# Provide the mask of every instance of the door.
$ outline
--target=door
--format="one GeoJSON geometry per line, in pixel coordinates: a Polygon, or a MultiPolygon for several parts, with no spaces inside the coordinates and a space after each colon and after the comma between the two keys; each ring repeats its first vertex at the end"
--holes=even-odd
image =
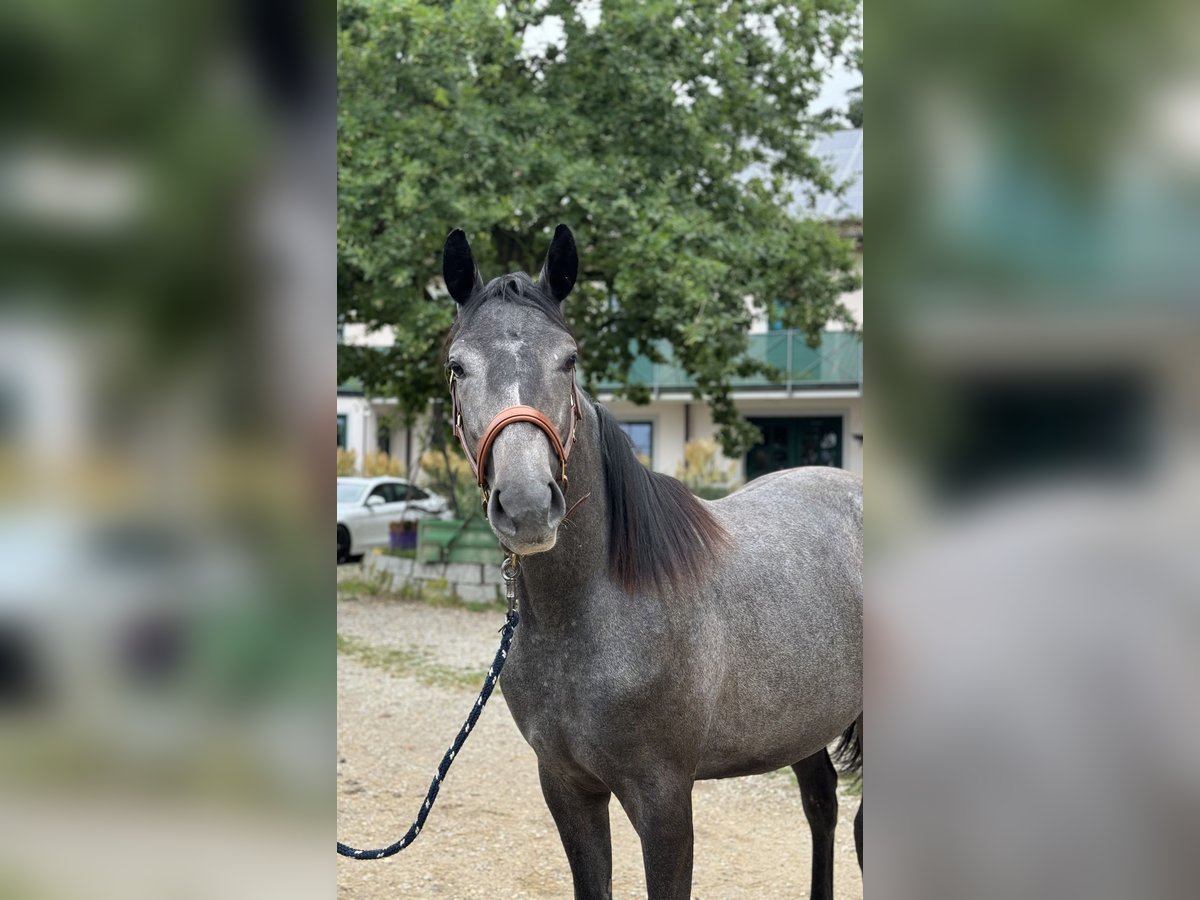
{"type": "Polygon", "coordinates": [[[368,514],[364,519],[365,542],[371,546],[386,546],[388,542],[388,524],[392,521],[401,520],[405,506],[403,486],[391,481],[377,485],[369,495],[382,497],[384,503],[368,507],[368,514]]]}
{"type": "Polygon", "coordinates": [[[842,416],[749,418],[749,421],[760,429],[763,435],[763,442],[751,448],[746,457],[746,479],[750,480],[773,471],[791,467],[819,465],[842,468],[842,416]]]}

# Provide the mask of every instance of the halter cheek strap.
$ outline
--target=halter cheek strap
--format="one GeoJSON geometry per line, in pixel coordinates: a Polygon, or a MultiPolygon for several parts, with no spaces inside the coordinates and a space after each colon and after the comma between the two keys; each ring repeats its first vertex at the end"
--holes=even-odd
{"type": "Polygon", "coordinates": [[[453,432],[462,447],[468,463],[482,492],[485,506],[487,502],[488,488],[486,477],[486,464],[493,445],[500,432],[510,425],[520,422],[533,424],[546,434],[560,462],[560,479],[564,494],[568,486],[567,461],[576,440],[576,425],[582,416],[578,400],[577,387],[573,378],[571,384],[571,411],[569,429],[565,441],[560,437],[554,425],[545,414],[533,407],[522,405],[513,405],[502,410],[487,424],[480,442],[477,456],[471,451],[462,427],[461,409],[457,391],[456,376],[451,372],[450,381],[450,391],[452,402],[453,432]]]}

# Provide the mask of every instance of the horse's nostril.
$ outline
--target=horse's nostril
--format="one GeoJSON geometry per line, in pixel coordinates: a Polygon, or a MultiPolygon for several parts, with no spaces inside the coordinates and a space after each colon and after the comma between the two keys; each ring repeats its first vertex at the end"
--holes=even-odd
{"type": "Polygon", "coordinates": [[[505,531],[512,532],[515,528],[512,518],[504,507],[502,502],[500,490],[492,490],[489,500],[487,514],[495,525],[505,531]]]}
{"type": "Polygon", "coordinates": [[[492,491],[488,506],[488,517],[496,528],[510,534],[525,534],[544,533],[547,528],[554,528],[561,519],[564,506],[561,491],[555,483],[551,482],[545,485],[513,483],[492,491]]]}
{"type": "Polygon", "coordinates": [[[565,513],[565,498],[562,491],[557,482],[552,481],[548,483],[551,500],[548,518],[548,523],[551,527],[555,527],[561,520],[565,513]]]}

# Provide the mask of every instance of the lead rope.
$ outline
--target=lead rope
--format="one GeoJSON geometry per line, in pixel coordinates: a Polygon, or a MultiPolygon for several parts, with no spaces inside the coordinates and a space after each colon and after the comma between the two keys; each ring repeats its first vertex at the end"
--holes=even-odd
{"type": "Polygon", "coordinates": [[[436,770],[425,799],[413,823],[403,837],[385,848],[369,850],[357,849],[337,841],[337,854],[356,859],[380,859],[395,855],[415,841],[423,827],[451,765],[478,719],[493,690],[505,663],[513,635],[520,621],[515,584],[519,567],[518,557],[510,552],[502,563],[501,570],[505,582],[508,609],[499,647],[492,665],[488,670],[481,690],[462,728],[436,770]]]}

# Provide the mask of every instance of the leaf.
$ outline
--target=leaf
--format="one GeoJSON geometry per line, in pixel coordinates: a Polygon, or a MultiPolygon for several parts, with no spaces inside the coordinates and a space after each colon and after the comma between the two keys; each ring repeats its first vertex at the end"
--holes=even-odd
{"type": "Polygon", "coordinates": [[[439,349],[454,314],[451,301],[429,299],[440,268],[440,246],[452,226],[467,229],[482,274],[490,278],[514,266],[536,273],[555,224],[566,221],[577,234],[583,271],[566,311],[580,344],[586,376],[623,383],[620,393],[637,403],[649,401],[647,388],[627,382],[637,346],[669,354],[695,380],[697,394],[710,404],[725,454],[736,457],[757,436],[728,396],[731,378],[762,366],[746,360],[747,296],[774,299],[786,324],[814,335],[840,312],[838,297],[854,279],[852,246],[828,223],[795,220],[787,214],[785,180],[825,177],[808,148],[828,117],[807,107],[819,93],[825,61],[857,47],[859,3],[842,0],[691,5],[605,0],[598,23],[586,27],[574,4],[513,2],[497,17],[494,0],[465,0],[440,6],[405,0],[338,0],[338,310],[345,320],[396,328],[396,346],[380,352],[339,347],[339,378],[355,377],[400,401],[403,416],[422,414],[445,389],[439,349]],[[523,50],[523,36],[552,14],[563,18],[565,38],[554,48],[523,50]],[[755,157],[776,161],[766,183],[739,177],[755,157]],[[775,22],[776,37],[768,41],[758,23],[775,22]]]}

